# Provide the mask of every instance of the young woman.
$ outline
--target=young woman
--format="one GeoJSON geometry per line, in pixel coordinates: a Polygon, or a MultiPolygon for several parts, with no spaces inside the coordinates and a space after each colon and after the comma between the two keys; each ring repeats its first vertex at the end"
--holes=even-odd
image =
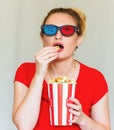
{"type": "Polygon", "coordinates": [[[69,8],[55,8],[50,11],[45,18],[41,27],[41,36],[43,44],[43,48],[40,51],[36,53],[35,58],[35,63],[31,63],[27,62],[20,65],[16,72],[14,84],[14,98],[13,115],[12,113],[13,120],[16,126],[20,130],[62,130],[64,127],[64,130],[110,130],[109,106],[108,105],[108,87],[105,79],[103,75],[97,70],[93,68],[87,66],[74,59],[73,55],[75,50],[81,43],[85,34],[86,26],[86,18],[84,14],[80,11],[69,8]],[[69,112],[73,114],[73,119],[68,121],[74,124],[70,126],[51,126],[49,119],[49,103],[47,89],[47,85],[49,80],[61,76],[66,76],[70,79],[75,79],[77,84],[75,98],[69,98],[73,103],[67,103],[67,107],[69,108],[69,112]],[[57,46],[59,49],[58,51],[57,46]]]}

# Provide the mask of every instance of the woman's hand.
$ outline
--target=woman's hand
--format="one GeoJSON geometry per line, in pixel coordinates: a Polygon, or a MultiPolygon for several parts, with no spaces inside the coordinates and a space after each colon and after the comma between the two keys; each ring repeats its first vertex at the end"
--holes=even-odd
{"type": "Polygon", "coordinates": [[[40,74],[38,73],[42,74],[45,74],[47,70],[48,66],[49,63],[54,60],[58,57],[58,50],[54,47],[45,47],[42,49],[37,53],[36,53],[35,57],[36,67],[36,74],[40,74]]]}
{"type": "Polygon", "coordinates": [[[91,113],[91,117],[88,116],[83,112],[82,107],[78,99],[74,98],[71,97],[68,102],[67,105],[69,109],[69,112],[73,115],[73,119],[71,120],[69,120],[69,122],[78,124],[80,126],[81,130],[94,130],[92,129],[99,130],[110,130],[110,126],[109,111],[108,109],[103,109],[108,107],[107,106],[108,101],[107,103],[108,94],[105,94],[103,98],[102,99],[101,98],[99,102],[92,106],[91,113]],[[100,115],[100,113],[102,110],[102,114],[100,115]],[[100,120],[99,118],[99,114],[100,116],[100,120]]]}
{"type": "Polygon", "coordinates": [[[68,121],[72,123],[77,123],[79,125],[84,123],[84,115],[81,104],[80,103],[78,99],[70,97],[72,98],[69,99],[69,103],[68,101],[67,105],[69,108],[69,112],[73,115],[73,119],[71,120],[68,121]]]}

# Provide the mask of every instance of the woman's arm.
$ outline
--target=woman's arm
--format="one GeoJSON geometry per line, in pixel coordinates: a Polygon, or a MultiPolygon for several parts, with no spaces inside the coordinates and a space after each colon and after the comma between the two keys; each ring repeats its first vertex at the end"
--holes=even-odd
{"type": "Polygon", "coordinates": [[[104,95],[96,104],[92,106],[91,113],[91,118],[89,117],[84,113],[83,112],[81,105],[77,99],[70,99],[74,102],[75,102],[76,105],[72,104],[67,105],[70,107],[71,107],[70,112],[74,115],[74,119],[69,122],[76,123],[80,126],[81,130],[110,130],[110,119],[108,100],[108,93],[104,95]]]}
{"type": "Polygon", "coordinates": [[[50,62],[57,58],[58,54],[57,49],[53,47],[45,47],[35,55],[36,67],[36,71],[31,83],[28,89],[24,84],[16,81],[14,85],[14,101],[13,112],[12,117],[14,122],[19,130],[32,130],[34,127],[38,119],[39,115],[41,99],[43,85],[42,85],[47,72],[48,66],[50,62]]]}
{"type": "Polygon", "coordinates": [[[15,81],[14,90],[14,99],[13,116],[12,114],[13,120],[19,130],[32,130],[34,127],[38,119],[40,107],[41,98],[42,90],[42,86],[43,78],[39,76],[34,76],[34,77],[31,84],[30,88],[28,88],[24,85],[22,83],[16,82],[15,81]]]}

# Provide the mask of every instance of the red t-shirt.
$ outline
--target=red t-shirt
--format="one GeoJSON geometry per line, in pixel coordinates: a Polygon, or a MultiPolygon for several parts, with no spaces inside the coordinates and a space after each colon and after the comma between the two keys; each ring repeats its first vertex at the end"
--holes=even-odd
{"type": "MultiPolygon", "coordinates": [[[[77,99],[79,99],[80,102],[82,106],[84,112],[89,116],[90,116],[91,108],[91,106],[98,102],[108,91],[108,87],[105,79],[103,75],[97,70],[93,68],[91,68],[81,63],[80,64],[80,71],[76,82],[77,84],[76,89],[76,93],[75,95],[77,99]]],[[[44,79],[43,85],[42,98],[41,102],[41,106],[39,118],[35,127],[34,130],[71,130],[80,130],[79,126],[75,124],[74,124],[71,126],[50,126],[49,113],[49,104],[47,88],[47,84],[45,80],[44,79]]],[[[35,73],[35,63],[31,63],[27,62],[28,63],[24,63],[20,66],[18,68],[16,72],[15,79],[14,81],[17,81],[22,83],[28,87],[29,87],[32,79],[35,73]]]]}

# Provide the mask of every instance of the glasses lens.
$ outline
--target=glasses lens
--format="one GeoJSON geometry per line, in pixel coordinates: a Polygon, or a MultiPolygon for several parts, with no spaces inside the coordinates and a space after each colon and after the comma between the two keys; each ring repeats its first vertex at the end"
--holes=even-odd
{"type": "Polygon", "coordinates": [[[51,36],[55,35],[57,31],[57,27],[52,25],[45,25],[41,28],[43,29],[43,33],[46,35],[51,36]]]}
{"type": "Polygon", "coordinates": [[[66,36],[70,36],[74,34],[75,32],[74,26],[68,26],[70,25],[66,26],[63,26],[61,29],[61,33],[66,36]]]}

